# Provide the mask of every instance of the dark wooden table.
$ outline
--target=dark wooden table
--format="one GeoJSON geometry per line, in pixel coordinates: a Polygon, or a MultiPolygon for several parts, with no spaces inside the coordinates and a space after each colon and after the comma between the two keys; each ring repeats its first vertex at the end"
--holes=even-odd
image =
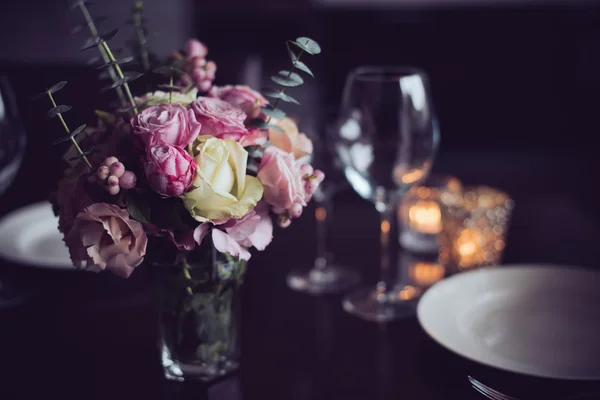
{"type": "MultiPolygon", "coordinates": [[[[32,295],[22,306],[0,309],[0,400],[49,398],[99,400],[139,399],[152,400],[200,399],[207,395],[224,400],[235,399],[472,399],[479,398],[466,381],[469,374],[501,389],[532,399],[557,399],[566,394],[600,388],[597,382],[564,382],[526,377],[486,367],[452,354],[430,339],[421,329],[415,317],[380,326],[346,314],[341,307],[341,296],[313,297],[291,291],[285,284],[285,276],[292,267],[310,264],[314,258],[314,223],[310,210],[287,231],[279,231],[267,251],[253,255],[244,288],[242,314],[242,365],[239,375],[214,387],[208,395],[195,385],[175,385],[164,382],[156,345],[155,312],[149,274],[141,267],[126,281],[111,275],[47,270],[1,263],[0,278],[32,295]]],[[[486,184],[503,189],[514,198],[516,205],[504,258],[505,263],[553,263],[597,267],[600,260],[600,220],[590,181],[573,171],[592,171],[596,162],[579,154],[458,152],[442,151],[434,169],[457,175],[464,182],[486,184]]],[[[366,284],[376,282],[378,269],[378,218],[374,207],[349,190],[337,195],[329,245],[337,261],[359,269],[366,284]]],[[[31,202],[43,200],[56,181],[60,169],[44,131],[44,117],[37,119],[38,106],[24,106],[24,116],[31,135],[23,169],[14,185],[0,200],[0,215],[31,202]]],[[[95,102],[83,96],[74,102],[82,108],[95,102]]],[[[30,77],[36,85],[44,80],[39,76],[30,77]]]]}

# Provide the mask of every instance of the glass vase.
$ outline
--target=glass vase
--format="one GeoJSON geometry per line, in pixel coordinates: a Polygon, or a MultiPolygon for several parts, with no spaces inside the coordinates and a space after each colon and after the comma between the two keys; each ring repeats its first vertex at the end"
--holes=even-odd
{"type": "Polygon", "coordinates": [[[190,380],[208,382],[231,373],[237,369],[239,364],[240,346],[239,324],[240,316],[240,289],[246,270],[246,261],[237,259],[217,251],[211,245],[189,252],[178,252],[172,265],[155,266],[156,284],[160,303],[159,316],[159,346],[165,378],[181,382],[190,380]]]}

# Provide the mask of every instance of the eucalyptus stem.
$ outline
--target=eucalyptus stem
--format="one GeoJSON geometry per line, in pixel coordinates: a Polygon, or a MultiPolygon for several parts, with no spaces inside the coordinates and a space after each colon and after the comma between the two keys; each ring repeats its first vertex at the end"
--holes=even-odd
{"type": "MultiPolygon", "coordinates": [[[[125,79],[124,75],[120,67],[110,49],[106,41],[103,40],[101,43],[102,46],[106,52],[111,62],[113,62],[116,71],[118,75],[121,80],[125,79]]],[[[132,107],[134,114],[138,114],[138,109],[130,90],[127,82],[123,81],[123,87],[125,88],[125,92],[130,103],[132,107]]]]}
{"type": "MultiPolygon", "coordinates": [[[[170,86],[173,87],[173,68],[171,68],[170,71],[170,86]]],[[[170,89],[169,92],[169,104],[172,104],[172,89],[170,89]]]]}
{"type": "MultiPolygon", "coordinates": [[[[272,106],[273,109],[275,109],[279,103],[281,97],[277,97],[279,98],[276,98],[274,103],[272,106]]],[[[296,58],[296,62],[299,61],[304,51],[305,50],[301,49],[296,58]]],[[[293,68],[292,67],[288,73],[287,78],[290,78],[292,73],[293,68]]],[[[279,93],[282,94],[285,92],[285,87],[282,87],[279,93]]],[[[272,118],[270,115],[266,122],[268,124],[269,124],[272,118]]]]}
{"type": "MultiPolygon", "coordinates": [[[[82,157],[85,162],[90,169],[90,170],[94,170],[90,162],[87,157],[84,154],[74,137],[71,137],[70,139],[76,149],[82,157]]],[[[57,113],[56,115],[57,115],[63,127],[69,136],[71,133],[61,113],[57,113]]],[[[53,107],[57,107],[57,104],[54,99],[51,92],[49,90],[47,93],[51,102],[53,106],[53,107]]]]}
{"type": "MultiPolygon", "coordinates": [[[[191,283],[192,279],[192,278],[189,272],[190,265],[188,263],[186,258],[184,258],[183,261],[183,273],[186,279],[190,281],[191,283]]],[[[193,291],[191,286],[186,286],[186,290],[189,295],[193,295],[193,291]]]]}
{"type": "Polygon", "coordinates": [[[143,5],[143,1],[137,1],[134,7],[133,18],[136,32],[140,46],[140,50],[142,58],[142,66],[146,72],[150,67],[149,56],[145,44],[146,40],[143,29],[142,25],[141,14],[141,10],[143,5]]]}
{"type": "MultiPolygon", "coordinates": [[[[81,10],[91,34],[97,40],[99,36],[98,31],[92,18],[84,2],[83,1],[78,4],[81,10]]],[[[104,48],[99,47],[99,50],[104,63],[110,62],[110,59],[107,54],[104,48]]],[[[124,93],[121,87],[117,87],[116,89],[118,97],[119,97],[122,103],[125,103],[126,101],[124,93]]],[[[108,72],[110,77],[113,82],[116,82],[118,78],[116,73],[113,68],[109,67],[108,72]]]]}

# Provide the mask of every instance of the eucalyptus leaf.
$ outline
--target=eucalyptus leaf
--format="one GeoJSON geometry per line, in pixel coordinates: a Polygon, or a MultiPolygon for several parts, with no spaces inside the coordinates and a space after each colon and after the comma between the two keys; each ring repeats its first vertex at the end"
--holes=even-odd
{"type": "Polygon", "coordinates": [[[315,41],[307,37],[300,37],[296,39],[296,41],[291,43],[293,44],[310,54],[313,55],[319,54],[321,51],[320,45],[315,41]]]}
{"type": "Polygon", "coordinates": [[[150,215],[150,207],[149,202],[145,201],[145,197],[141,195],[134,190],[128,190],[126,196],[127,210],[132,218],[142,223],[149,223],[150,215]]]}
{"type": "Polygon", "coordinates": [[[61,81],[55,84],[47,90],[47,91],[51,93],[55,93],[62,89],[67,83],[67,81],[61,81]]]}
{"type": "Polygon", "coordinates": [[[294,64],[294,67],[308,74],[312,77],[314,77],[313,73],[312,72],[306,65],[306,64],[300,61],[296,61],[294,64]]]}
{"type": "Polygon", "coordinates": [[[279,99],[286,102],[294,103],[299,105],[300,104],[297,100],[281,91],[268,88],[262,90],[262,94],[268,97],[279,99]]]}
{"type": "Polygon", "coordinates": [[[94,148],[96,147],[92,147],[92,148],[86,151],[81,151],[83,152],[71,158],[70,157],[68,161],[73,161],[82,159],[94,153],[96,149],[94,148]]]}
{"type": "Polygon", "coordinates": [[[135,80],[143,76],[145,74],[138,72],[126,72],[125,75],[124,79],[128,82],[134,81],[135,80]]]}
{"type": "Polygon", "coordinates": [[[161,84],[157,85],[158,88],[169,91],[177,91],[186,89],[186,87],[182,86],[173,85],[165,84],[161,84]]]}
{"type": "Polygon", "coordinates": [[[49,118],[53,118],[57,116],[59,114],[61,114],[68,111],[72,108],[71,106],[63,105],[59,105],[55,107],[54,107],[48,111],[48,116],[49,118]]]}
{"type": "Polygon", "coordinates": [[[87,125],[83,124],[78,127],[74,130],[67,136],[60,138],[56,140],[52,143],[53,145],[61,143],[66,142],[72,139],[80,133],[85,129],[87,125]]]}
{"type": "Polygon", "coordinates": [[[168,66],[161,66],[159,67],[152,70],[152,71],[158,74],[169,76],[171,72],[171,68],[168,66]]]}
{"type": "Polygon", "coordinates": [[[93,38],[88,38],[84,44],[80,49],[82,51],[97,47],[101,43],[101,39],[100,39],[96,37],[91,37],[93,38]]]}
{"type": "Polygon", "coordinates": [[[120,29],[116,28],[104,34],[100,35],[100,37],[102,40],[107,42],[114,38],[118,33],[120,29]]]}
{"type": "MultiPolygon", "coordinates": [[[[267,129],[272,129],[281,132],[285,132],[285,130],[279,126],[274,124],[268,124],[267,129]]],[[[266,148],[266,145],[265,146],[266,148]]]]}
{"type": "MultiPolygon", "coordinates": [[[[88,25],[87,21],[85,21],[75,26],[71,29],[71,34],[75,34],[88,27],[88,25]]],[[[99,16],[94,18],[93,22],[96,24],[99,24],[108,20],[108,18],[105,14],[104,16],[99,16]]]]}
{"type": "Polygon", "coordinates": [[[126,57],[119,59],[114,60],[116,61],[111,61],[107,63],[101,65],[95,68],[97,69],[101,69],[113,66],[116,64],[123,64],[128,63],[134,60],[134,57],[132,56],[128,56],[130,57],[126,57]]]}
{"type": "Polygon", "coordinates": [[[92,65],[98,63],[101,59],[101,57],[97,56],[95,56],[90,58],[86,61],[87,66],[88,65],[92,65]]]}
{"type": "Polygon", "coordinates": [[[273,108],[269,106],[264,106],[266,107],[261,107],[262,112],[266,114],[268,116],[275,119],[279,120],[283,120],[285,117],[285,112],[277,108],[273,108]]]}
{"type": "Polygon", "coordinates": [[[289,71],[281,70],[276,76],[272,76],[271,79],[276,83],[282,86],[290,87],[294,87],[299,86],[303,84],[303,79],[297,74],[293,72],[289,71]]]}

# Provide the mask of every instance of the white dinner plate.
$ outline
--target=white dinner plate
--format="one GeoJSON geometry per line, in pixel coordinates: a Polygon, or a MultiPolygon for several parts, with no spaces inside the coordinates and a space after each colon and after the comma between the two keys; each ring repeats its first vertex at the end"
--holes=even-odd
{"type": "Polygon", "coordinates": [[[431,337],[446,348],[462,356],[483,364],[509,371],[546,378],[585,380],[600,379],[600,273],[579,268],[539,265],[515,265],[499,268],[479,269],[455,275],[432,286],[423,296],[418,305],[417,313],[420,324],[431,337]]]}
{"type": "Polygon", "coordinates": [[[14,211],[4,216],[0,221],[0,258],[25,266],[33,266],[59,269],[76,270],[71,262],[68,250],[58,229],[58,219],[53,213],[51,205],[48,201],[29,205],[14,211]]]}

